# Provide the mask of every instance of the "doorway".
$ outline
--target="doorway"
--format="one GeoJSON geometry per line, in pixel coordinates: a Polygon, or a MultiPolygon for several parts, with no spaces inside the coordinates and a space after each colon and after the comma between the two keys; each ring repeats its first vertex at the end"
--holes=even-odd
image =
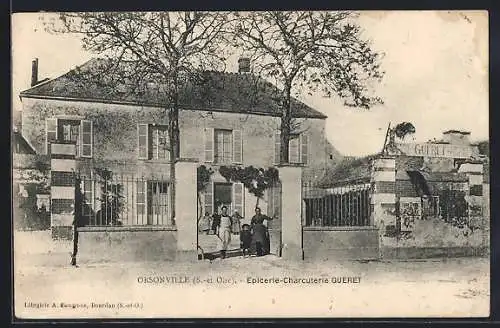
{"type": "Polygon", "coordinates": [[[228,210],[228,213],[232,213],[232,184],[230,183],[214,183],[214,205],[217,210],[218,213],[221,213],[221,210],[222,206],[226,206],[228,210]]]}

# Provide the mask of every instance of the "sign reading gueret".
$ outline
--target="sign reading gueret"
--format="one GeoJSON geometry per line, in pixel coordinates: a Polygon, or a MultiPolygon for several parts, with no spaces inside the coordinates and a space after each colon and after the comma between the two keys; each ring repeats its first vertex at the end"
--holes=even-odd
{"type": "Polygon", "coordinates": [[[411,156],[441,157],[450,158],[469,158],[475,154],[474,147],[463,145],[440,144],[424,143],[401,143],[396,145],[397,149],[406,155],[411,156]]]}

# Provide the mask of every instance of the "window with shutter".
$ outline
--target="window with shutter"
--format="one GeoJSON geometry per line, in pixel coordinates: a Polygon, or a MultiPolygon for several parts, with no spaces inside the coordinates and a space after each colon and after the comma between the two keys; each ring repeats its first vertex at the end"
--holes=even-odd
{"type": "Polygon", "coordinates": [[[169,160],[170,156],[168,132],[168,128],[165,126],[159,125],[150,127],[151,132],[150,134],[151,140],[150,145],[151,143],[151,154],[150,158],[161,160],[169,160]]]}
{"type": "Polygon", "coordinates": [[[204,193],[204,212],[208,212],[210,216],[211,215],[212,215],[214,210],[213,207],[213,183],[210,181],[206,186],[204,193]]]}
{"type": "Polygon", "coordinates": [[[204,133],[204,142],[205,148],[204,146],[205,157],[205,161],[208,162],[213,162],[214,160],[214,130],[211,128],[205,128],[204,133]]]}
{"type": "Polygon", "coordinates": [[[244,192],[244,188],[242,183],[234,183],[233,186],[233,195],[234,207],[234,211],[236,211],[242,216],[244,216],[244,212],[243,214],[244,208],[244,201],[243,197],[244,192]]]}
{"type": "Polygon", "coordinates": [[[138,154],[138,158],[141,159],[148,159],[148,152],[149,154],[148,145],[148,124],[138,124],[138,154]]]}
{"type": "Polygon", "coordinates": [[[308,152],[309,151],[308,146],[308,135],[304,133],[300,135],[301,145],[301,163],[303,164],[307,164],[309,155],[308,152]]]}
{"type": "Polygon", "coordinates": [[[46,154],[50,154],[50,144],[55,141],[56,141],[58,137],[57,118],[49,118],[47,119],[46,120],[46,154]]]}
{"type": "Polygon", "coordinates": [[[82,120],[81,123],[81,144],[80,142],[81,150],[81,157],[88,157],[88,158],[92,157],[93,150],[92,147],[92,122],[87,120],[82,120]]]}
{"type": "Polygon", "coordinates": [[[233,162],[239,164],[243,162],[243,141],[242,134],[241,130],[234,130],[232,131],[233,147],[233,162]]]}
{"type": "Polygon", "coordinates": [[[214,155],[213,161],[216,163],[225,163],[229,164],[229,163],[233,162],[233,130],[217,129],[213,131],[214,135],[214,142],[213,157],[214,155]]]}

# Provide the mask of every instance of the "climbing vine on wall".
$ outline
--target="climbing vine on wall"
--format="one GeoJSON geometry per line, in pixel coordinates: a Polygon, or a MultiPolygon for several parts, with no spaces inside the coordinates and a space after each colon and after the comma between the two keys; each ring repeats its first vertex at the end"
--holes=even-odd
{"type": "Polygon", "coordinates": [[[257,205],[260,198],[262,198],[266,189],[270,188],[273,184],[279,180],[279,173],[276,168],[270,167],[268,169],[260,168],[256,168],[252,166],[248,166],[243,168],[238,166],[221,166],[219,169],[219,173],[229,182],[233,182],[242,183],[247,190],[257,198],[257,205]]]}

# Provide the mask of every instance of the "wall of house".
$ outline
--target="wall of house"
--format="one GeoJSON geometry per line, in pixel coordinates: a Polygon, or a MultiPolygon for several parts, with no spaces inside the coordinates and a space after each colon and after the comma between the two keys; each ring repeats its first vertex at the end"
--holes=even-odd
{"type": "MultiPolygon", "coordinates": [[[[137,160],[137,123],[150,123],[167,124],[168,120],[164,112],[159,108],[125,105],[41,99],[23,98],[23,119],[22,134],[31,142],[38,153],[45,153],[45,118],[61,115],[69,115],[80,116],[93,122],[93,156],[92,160],[82,159],[83,167],[104,164],[126,171],[141,172],[137,167],[137,163],[144,168],[144,173],[159,172],[168,174],[168,165],[157,162],[137,160]]],[[[261,115],[252,115],[222,112],[211,112],[184,110],[180,116],[181,144],[181,158],[197,158],[204,163],[204,128],[241,129],[243,134],[243,164],[263,167],[272,166],[274,161],[274,132],[279,128],[279,118],[261,115]]],[[[325,134],[325,121],[321,119],[302,119],[301,127],[309,136],[309,163],[304,170],[304,176],[312,178],[321,174],[330,162],[325,134]]]]}
{"type": "MultiPolygon", "coordinates": [[[[131,175],[148,177],[153,176],[169,179],[170,167],[168,162],[155,160],[138,160],[137,123],[150,123],[167,124],[168,121],[162,108],[70,101],[23,98],[23,119],[22,134],[31,142],[38,153],[45,153],[45,119],[60,115],[73,116],[92,121],[93,131],[93,158],[78,158],[77,168],[88,175],[93,168],[106,168],[117,174],[131,175]]],[[[279,129],[280,119],[271,116],[230,113],[183,110],[180,116],[181,143],[180,148],[182,158],[195,158],[202,164],[213,167],[216,171],[218,166],[211,163],[205,163],[204,142],[204,128],[225,129],[238,129],[242,131],[243,147],[243,164],[266,168],[274,165],[275,131],[279,129]]],[[[308,149],[309,162],[304,168],[303,173],[304,179],[311,180],[321,177],[324,171],[336,158],[330,159],[328,146],[325,135],[325,121],[321,119],[302,119],[300,129],[309,136],[308,149]]],[[[250,219],[254,212],[256,198],[245,190],[244,201],[246,219],[250,219]]],[[[267,209],[266,197],[258,202],[262,208],[267,209]]],[[[225,182],[224,178],[217,174],[212,179],[221,182],[225,182]]]]}

